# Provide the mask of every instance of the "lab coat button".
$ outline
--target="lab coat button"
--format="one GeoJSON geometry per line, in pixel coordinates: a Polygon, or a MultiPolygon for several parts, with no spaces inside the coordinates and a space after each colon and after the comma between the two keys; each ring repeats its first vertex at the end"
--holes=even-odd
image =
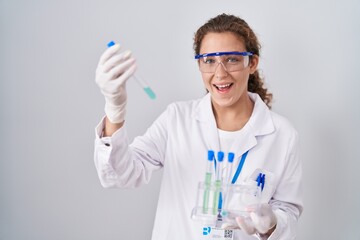
{"type": "Polygon", "coordinates": [[[105,143],[105,146],[109,147],[110,145],[110,143],[105,143]]]}

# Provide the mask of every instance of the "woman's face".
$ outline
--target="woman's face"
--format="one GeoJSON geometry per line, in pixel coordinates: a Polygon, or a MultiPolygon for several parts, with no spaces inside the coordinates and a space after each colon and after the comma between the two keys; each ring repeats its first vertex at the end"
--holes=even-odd
{"type": "MultiPolygon", "coordinates": [[[[214,107],[235,107],[243,101],[246,101],[248,97],[247,92],[247,87],[249,75],[255,72],[258,61],[258,56],[253,55],[250,62],[244,69],[237,71],[227,72],[224,68],[222,64],[219,64],[214,73],[201,73],[205,87],[211,95],[214,107]]],[[[235,34],[230,32],[218,33],[211,32],[206,34],[201,43],[200,54],[218,52],[230,52],[234,51],[243,52],[247,52],[243,42],[235,34]]]]}

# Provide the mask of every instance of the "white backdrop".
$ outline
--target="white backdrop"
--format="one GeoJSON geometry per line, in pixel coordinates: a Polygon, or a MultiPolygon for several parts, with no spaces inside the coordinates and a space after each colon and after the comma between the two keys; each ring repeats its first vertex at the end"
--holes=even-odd
{"type": "Polygon", "coordinates": [[[162,171],[157,172],[149,185],[134,190],[104,189],[100,186],[93,163],[94,127],[103,115],[104,100],[93,80],[98,59],[110,40],[119,41],[125,49],[131,49],[138,60],[138,73],[147,79],[158,96],[157,101],[150,101],[133,80],[128,83],[129,98],[127,120],[131,139],[143,132],[170,102],[198,98],[205,93],[193,56],[192,41],[195,30],[211,17],[224,12],[242,16],[256,32],[263,46],[260,66],[269,88],[275,95],[273,110],[289,118],[298,130],[301,138],[301,154],[304,170],[304,194],[305,208],[299,223],[298,239],[360,240],[360,194],[358,173],[360,165],[359,134],[360,111],[359,82],[360,2],[355,0],[331,1],[327,0],[267,1],[224,0],[170,1],[75,0],[51,1],[0,0],[0,105],[1,109],[0,144],[0,240],[11,240],[118,239],[150,239],[162,171]]]}

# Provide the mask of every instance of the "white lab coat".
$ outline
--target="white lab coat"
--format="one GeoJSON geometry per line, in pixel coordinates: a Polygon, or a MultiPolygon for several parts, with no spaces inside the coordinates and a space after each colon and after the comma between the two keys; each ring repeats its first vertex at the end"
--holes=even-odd
{"type": "MultiPolygon", "coordinates": [[[[194,240],[201,239],[202,231],[201,225],[190,218],[191,212],[196,201],[197,186],[199,181],[203,181],[206,167],[207,151],[211,149],[219,152],[219,140],[216,124],[211,105],[210,95],[208,94],[201,99],[170,104],[146,132],[143,136],[136,137],[133,142],[129,145],[125,126],[109,137],[100,138],[103,127],[103,121],[96,127],[95,152],[95,164],[102,187],[132,188],[149,182],[152,172],[163,167],[163,176],[158,203],[152,237],[153,240],[194,240]]],[[[258,95],[253,93],[248,93],[255,104],[253,112],[249,120],[240,132],[231,149],[235,154],[234,166],[238,165],[239,159],[244,152],[249,151],[238,182],[245,181],[258,167],[274,174],[272,181],[266,181],[268,195],[264,201],[273,205],[278,220],[276,229],[269,239],[274,240],[286,240],[295,239],[295,229],[298,218],[302,211],[302,201],[301,180],[302,170],[298,155],[298,136],[296,131],[286,119],[270,111],[258,95]]],[[[247,236],[238,230],[235,239],[257,239],[253,236],[247,236]]]]}

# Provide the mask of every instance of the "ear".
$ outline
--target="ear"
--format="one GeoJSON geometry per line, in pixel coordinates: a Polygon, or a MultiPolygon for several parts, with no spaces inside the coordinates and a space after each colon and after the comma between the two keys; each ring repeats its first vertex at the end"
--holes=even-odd
{"type": "Polygon", "coordinates": [[[253,74],[257,69],[257,68],[259,61],[259,57],[258,55],[254,55],[252,56],[251,56],[249,65],[250,69],[250,74],[253,74]]]}

